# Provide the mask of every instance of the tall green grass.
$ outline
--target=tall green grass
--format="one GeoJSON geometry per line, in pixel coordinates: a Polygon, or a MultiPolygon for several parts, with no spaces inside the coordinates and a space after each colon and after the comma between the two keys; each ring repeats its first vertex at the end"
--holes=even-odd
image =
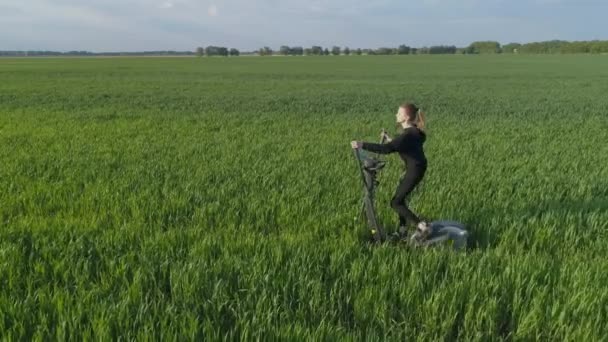
{"type": "MultiPolygon", "coordinates": [[[[0,59],[0,337],[9,340],[153,339],[158,340],[337,340],[542,340],[601,341],[608,335],[608,235],[608,82],[608,60],[603,56],[353,56],[349,57],[240,58],[0,59]],[[349,145],[351,139],[377,140],[380,128],[393,128],[397,105],[406,100],[416,101],[427,113],[429,124],[426,152],[430,163],[427,177],[410,202],[416,211],[432,219],[454,219],[468,224],[471,235],[469,251],[461,255],[445,249],[422,251],[401,247],[368,245],[364,222],[359,218],[361,183],[349,145]]],[[[403,167],[397,156],[391,156],[380,178],[377,211],[390,231],[398,222],[388,203],[403,167]]]]}

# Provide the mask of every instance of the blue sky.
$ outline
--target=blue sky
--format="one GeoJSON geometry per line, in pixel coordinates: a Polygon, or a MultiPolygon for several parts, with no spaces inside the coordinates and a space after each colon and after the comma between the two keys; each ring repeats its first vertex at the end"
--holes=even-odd
{"type": "Polygon", "coordinates": [[[435,45],[450,45],[465,46],[476,40],[496,40],[501,43],[538,41],[555,39],[572,40],[608,39],[608,25],[605,18],[608,13],[608,0],[342,0],[54,0],[0,0],[0,50],[53,50],[57,51],[80,50],[97,51],[194,50],[196,46],[219,45],[250,51],[266,45],[276,50],[281,45],[309,47],[313,45],[370,48],[405,44],[416,47],[435,45]]]}

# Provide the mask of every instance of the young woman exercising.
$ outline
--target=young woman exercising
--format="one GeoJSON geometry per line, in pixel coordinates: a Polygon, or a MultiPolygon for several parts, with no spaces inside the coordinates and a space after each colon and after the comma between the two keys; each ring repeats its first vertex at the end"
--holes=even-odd
{"type": "Polygon", "coordinates": [[[424,131],[425,125],[424,115],[417,106],[411,103],[406,103],[400,106],[396,115],[396,120],[403,128],[403,132],[392,140],[387,136],[388,143],[379,144],[356,141],[352,141],[351,145],[354,150],[359,148],[373,152],[383,154],[387,154],[397,152],[405,164],[407,171],[398,184],[396,191],[391,201],[391,207],[398,213],[400,226],[399,233],[405,234],[407,230],[406,227],[407,223],[411,223],[416,226],[418,231],[425,237],[431,233],[430,225],[426,222],[422,220],[407,207],[407,197],[424,177],[427,167],[427,160],[424,153],[423,146],[426,139],[426,135],[424,131]]]}

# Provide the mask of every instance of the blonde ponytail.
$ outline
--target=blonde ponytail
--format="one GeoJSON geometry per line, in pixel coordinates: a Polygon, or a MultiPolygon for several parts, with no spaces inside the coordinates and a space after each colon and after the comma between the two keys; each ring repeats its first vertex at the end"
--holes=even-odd
{"type": "Polygon", "coordinates": [[[425,130],[426,122],[425,115],[423,111],[421,110],[419,110],[416,117],[416,123],[418,128],[423,131],[425,130]]]}

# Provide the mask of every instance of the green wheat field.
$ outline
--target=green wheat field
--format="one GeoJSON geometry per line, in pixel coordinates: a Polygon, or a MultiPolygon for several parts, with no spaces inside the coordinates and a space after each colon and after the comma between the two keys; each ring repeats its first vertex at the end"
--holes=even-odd
{"type": "MultiPolygon", "coordinates": [[[[0,339],[5,340],[164,340],[287,340],[447,340],[480,341],[499,340],[602,341],[608,332],[608,56],[593,55],[511,56],[359,56],[319,57],[0,59],[0,339]],[[467,251],[459,254],[447,248],[420,250],[398,245],[372,246],[361,212],[361,178],[349,144],[352,139],[376,142],[383,127],[395,134],[394,115],[400,103],[410,100],[422,107],[428,118],[426,153],[430,165],[425,180],[410,200],[414,210],[427,218],[456,220],[466,224],[471,234],[467,251]]],[[[404,167],[397,155],[390,155],[381,176],[377,200],[378,214],[391,233],[399,221],[388,204],[404,167]]]]}

